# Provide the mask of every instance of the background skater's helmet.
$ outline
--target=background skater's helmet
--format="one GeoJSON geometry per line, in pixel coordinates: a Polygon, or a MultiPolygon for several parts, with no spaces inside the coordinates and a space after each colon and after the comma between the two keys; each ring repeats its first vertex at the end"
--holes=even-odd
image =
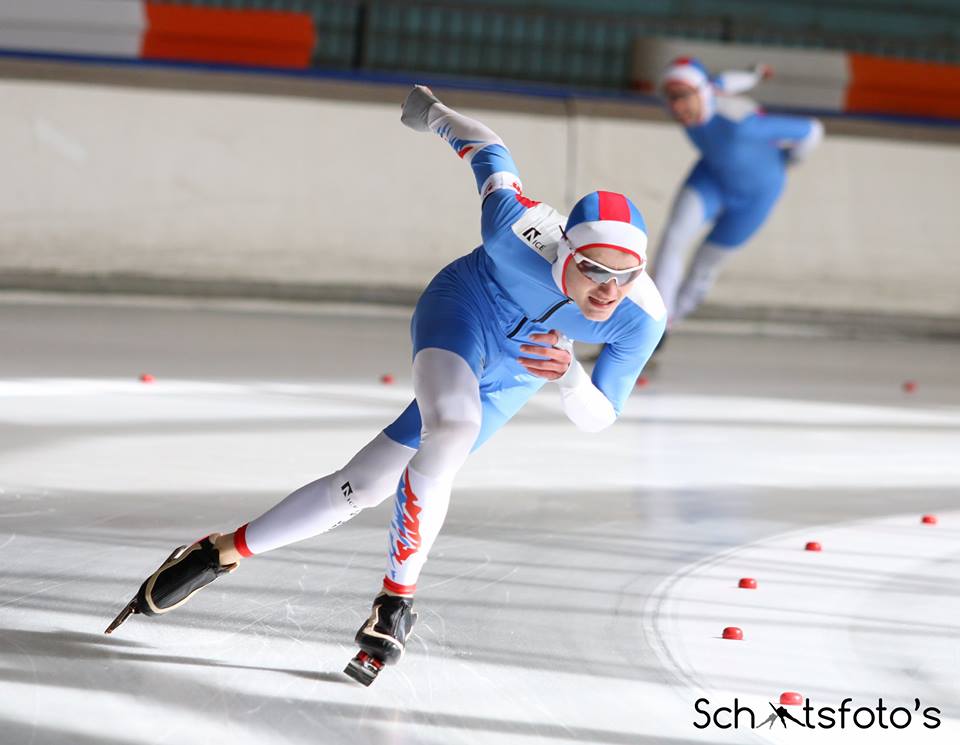
{"type": "Polygon", "coordinates": [[[697,90],[711,85],[709,70],[698,59],[691,57],[680,57],[673,60],[665,69],[661,81],[661,88],[670,82],[681,82],[697,90]]]}
{"type": "Polygon", "coordinates": [[[684,84],[695,90],[701,101],[701,111],[700,124],[710,118],[714,109],[714,86],[708,69],[698,59],[691,57],[680,57],[673,60],[665,69],[660,82],[661,92],[667,84],[672,82],[684,84]]]}

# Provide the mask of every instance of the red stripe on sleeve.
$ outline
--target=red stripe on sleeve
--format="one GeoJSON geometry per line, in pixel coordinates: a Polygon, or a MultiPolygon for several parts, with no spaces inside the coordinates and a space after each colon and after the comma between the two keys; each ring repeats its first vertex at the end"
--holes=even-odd
{"type": "Polygon", "coordinates": [[[622,194],[603,191],[598,191],[599,203],[599,214],[600,220],[612,220],[630,223],[630,209],[626,197],[622,194]]]}
{"type": "Polygon", "coordinates": [[[247,526],[247,524],[243,524],[234,534],[234,545],[239,554],[246,558],[250,557],[254,555],[247,545],[245,537],[247,526]]]}

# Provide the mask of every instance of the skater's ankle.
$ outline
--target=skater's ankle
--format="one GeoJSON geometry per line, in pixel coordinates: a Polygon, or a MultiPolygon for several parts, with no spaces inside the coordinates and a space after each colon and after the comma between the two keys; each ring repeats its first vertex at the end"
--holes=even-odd
{"type": "Polygon", "coordinates": [[[390,591],[382,588],[379,594],[385,595],[391,597],[395,597],[408,599],[412,600],[414,596],[411,594],[403,594],[390,591]]]}
{"type": "Polygon", "coordinates": [[[220,564],[225,567],[232,566],[236,566],[243,557],[236,547],[234,537],[234,533],[230,533],[216,536],[213,540],[214,545],[218,552],[220,564]]]}
{"type": "Polygon", "coordinates": [[[386,595],[392,597],[404,598],[406,599],[413,600],[414,595],[413,591],[401,592],[391,589],[385,585],[383,585],[378,594],[386,595]]]}

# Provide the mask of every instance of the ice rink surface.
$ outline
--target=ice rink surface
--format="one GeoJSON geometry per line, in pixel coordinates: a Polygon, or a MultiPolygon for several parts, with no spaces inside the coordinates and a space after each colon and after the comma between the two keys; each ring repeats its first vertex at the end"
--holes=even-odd
{"type": "Polygon", "coordinates": [[[581,435],[561,416],[557,394],[549,388],[467,463],[457,481],[448,519],[419,583],[417,626],[404,661],[365,690],[341,674],[383,572],[390,501],[328,534],[251,560],[173,613],[155,620],[135,615],[110,638],[102,630],[170,551],[209,532],[234,529],[299,486],[338,467],[398,413],[410,398],[408,311],[370,308],[67,298],[7,294],[0,299],[0,738],[3,745],[137,745],[192,742],[389,744],[783,742],[957,742],[960,719],[960,355],[956,343],[918,339],[843,339],[786,329],[766,336],[692,324],[674,336],[648,384],[637,389],[622,420],[601,435],[581,435]],[[815,707],[866,706],[910,709],[908,727],[808,729],[795,726],[721,728],[727,713],[700,730],[696,700],[710,712],[739,700],[765,719],[782,691],[800,691],[815,707]],[[925,707],[939,709],[939,728],[924,727],[925,707]],[[743,641],[720,639],[725,626],[742,627],[743,641]],[[758,579],[757,591],[736,588],[744,575],[758,579]],[[807,540],[821,541],[822,552],[803,551],[807,540]],[[921,525],[925,512],[938,515],[938,525],[921,525]]]}

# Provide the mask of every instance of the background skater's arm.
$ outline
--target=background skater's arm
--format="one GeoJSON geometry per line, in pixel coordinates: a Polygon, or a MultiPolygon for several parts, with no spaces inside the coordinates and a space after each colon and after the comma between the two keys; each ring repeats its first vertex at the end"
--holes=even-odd
{"type": "Polygon", "coordinates": [[[814,118],[780,115],[759,115],[751,118],[749,125],[753,135],[758,138],[773,141],[786,152],[788,160],[794,163],[802,161],[818,146],[823,137],[823,127],[820,121],[814,118]]]}
{"type": "Polygon", "coordinates": [[[714,85],[720,93],[728,95],[735,95],[747,92],[757,86],[761,81],[772,77],[773,71],[767,64],[757,64],[750,70],[732,70],[723,72],[714,79],[714,85]]]}
{"type": "Polygon", "coordinates": [[[823,138],[823,126],[819,120],[810,118],[808,121],[810,125],[809,131],[804,137],[799,140],[794,142],[788,149],[788,157],[791,162],[796,163],[804,160],[819,145],[823,138]]]}

